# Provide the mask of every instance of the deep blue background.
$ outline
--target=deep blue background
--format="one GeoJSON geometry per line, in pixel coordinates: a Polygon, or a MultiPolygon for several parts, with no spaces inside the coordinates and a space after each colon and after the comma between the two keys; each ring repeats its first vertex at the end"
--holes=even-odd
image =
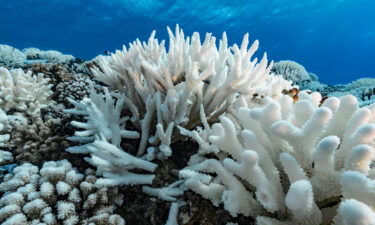
{"type": "Polygon", "coordinates": [[[147,40],[152,30],[157,29],[157,36],[160,40],[167,38],[166,26],[174,27],[177,22],[184,30],[185,34],[191,35],[195,31],[203,33],[210,32],[219,38],[222,32],[226,30],[230,43],[240,43],[244,33],[250,33],[251,42],[257,38],[260,42],[259,55],[266,50],[269,59],[277,61],[285,59],[294,60],[305,66],[308,71],[316,73],[322,82],[331,83],[345,83],[361,77],[375,77],[375,0],[213,0],[209,1],[199,0],[169,0],[165,1],[153,0],[0,0],[0,43],[10,45],[21,49],[27,47],[37,47],[44,50],[55,49],[85,59],[90,59],[106,50],[113,51],[136,39],[147,40]]]}

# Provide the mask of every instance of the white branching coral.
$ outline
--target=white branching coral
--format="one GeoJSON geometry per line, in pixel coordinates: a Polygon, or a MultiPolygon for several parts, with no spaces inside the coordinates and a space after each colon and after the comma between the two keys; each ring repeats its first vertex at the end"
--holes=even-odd
{"type": "Polygon", "coordinates": [[[32,75],[32,72],[30,71],[26,73],[21,69],[17,69],[9,70],[0,66],[0,108],[6,112],[13,110],[23,113],[30,114],[34,114],[39,112],[41,108],[47,107],[53,101],[49,99],[52,94],[51,88],[52,84],[49,84],[49,79],[43,77],[43,74],[32,75]]]}
{"type": "Polygon", "coordinates": [[[179,196],[183,194],[185,190],[187,190],[185,185],[183,181],[177,181],[171,184],[166,187],[158,188],[154,188],[147,186],[143,186],[142,189],[143,192],[151,196],[154,196],[166,201],[174,201],[178,200],[174,197],[177,196],[179,196]]]}
{"type": "Polygon", "coordinates": [[[2,194],[0,201],[0,222],[3,224],[49,224],[53,225],[62,224],[97,224],[124,225],[125,221],[122,217],[114,213],[117,207],[122,204],[123,195],[119,194],[117,188],[100,188],[94,185],[97,179],[93,170],[87,169],[84,174],[80,174],[67,160],[45,162],[43,166],[39,171],[38,167],[28,163],[23,164],[15,168],[12,174],[7,174],[4,179],[4,182],[0,184],[0,191],[2,194]]]}
{"type": "Polygon", "coordinates": [[[75,57],[71,55],[61,54],[63,53],[54,50],[50,50],[44,51],[37,48],[25,48],[24,50],[23,48],[23,53],[26,55],[27,59],[38,59],[45,60],[48,62],[52,62],[65,63],[75,59],[75,57]]]}
{"type": "Polygon", "coordinates": [[[91,153],[91,158],[87,160],[93,165],[98,167],[98,172],[107,178],[106,183],[111,185],[122,184],[148,184],[152,182],[153,175],[130,174],[129,169],[140,168],[150,172],[155,171],[156,165],[140,158],[135,157],[123,151],[121,144],[122,139],[135,139],[140,138],[137,156],[142,156],[150,143],[148,157],[142,157],[151,160],[155,158],[163,159],[172,155],[170,145],[173,141],[173,129],[175,125],[188,128],[194,127],[201,123],[199,113],[202,106],[208,121],[215,121],[240,95],[244,98],[252,98],[253,94],[278,98],[284,89],[291,89],[291,82],[285,80],[280,76],[269,75],[272,64],[268,65],[266,54],[258,64],[257,59],[250,60],[259,45],[256,40],[249,49],[248,35],[245,35],[241,46],[234,45],[228,49],[225,32],[218,48],[215,43],[215,38],[208,33],[202,45],[198,33],[185,39],[184,34],[177,25],[175,35],[169,28],[170,42],[168,53],[164,45],[164,40],[160,44],[154,37],[154,31],[146,44],[138,40],[131,44],[129,50],[124,47],[123,51],[118,51],[110,57],[98,57],[96,61],[100,66],[92,70],[98,80],[102,81],[114,90],[103,89],[104,94],[98,94],[93,87],[90,96],[79,102],[71,100],[75,108],[66,111],[73,114],[83,115],[87,122],[72,121],[72,125],[84,131],[76,131],[74,136],[69,139],[85,144],[67,149],[73,153],[91,153]]]}
{"type": "Polygon", "coordinates": [[[185,204],[184,202],[172,202],[171,205],[167,221],[166,221],[165,225],[178,225],[178,220],[177,215],[178,217],[178,211],[179,207],[185,204]]]}
{"type": "MultiPolygon", "coordinates": [[[[218,48],[215,43],[216,38],[207,33],[205,39],[202,44],[198,33],[194,33],[192,37],[185,38],[183,31],[177,26],[174,34],[168,27],[169,39],[169,47],[167,52],[164,41],[159,43],[155,36],[155,30],[151,35],[147,43],[138,40],[132,43],[128,49],[124,46],[122,51],[118,51],[110,57],[97,57],[99,68],[94,68],[93,72],[97,79],[114,89],[124,93],[127,105],[132,114],[134,126],[141,129],[141,141],[138,152],[139,157],[145,152],[147,140],[150,132],[157,130],[150,127],[150,120],[156,113],[157,123],[161,127],[155,136],[161,139],[165,139],[165,135],[170,136],[170,129],[164,129],[172,123],[187,128],[192,128],[200,124],[199,116],[200,106],[202,104],[208,121],[215,121],[232,104],[236,97],[240,96],[251,97],[255,94],[262,96],[280,96],[283,89],[291,89],[291,82],[285,80],[280,76],[269,75],[272,64],[268,65],[266,53],[258,64],[258,59],[250,59],[259,46],[256,40],[249,48],[248,34],[245,35],[241,46],[234,45],[228,48],[226,33],[224,33],[218,48]],[[161,130],[168,130],[165,134],[161,130]]],[[[169,150],[163,141],[161,149],[165,155],[170,155],[169,150]]]]}
{"type": "Polygon", "coordinates": [[[358,102],[354,96],[346,96],[339,98],[329,98],[322,103],[321,95],[316,92],[309,95],[305,92],[299,92],[299,102],[294,103],[290,96],[283,96],[277,100],[266,97],[264,104],[258,106],[241,98],[233,105],[233,110],[221,116],[220,122],[194,131],[180,130],[185,134],[197,140],[200,147],[198,153],[191,157],[188,167],[180,171],[180,177],[190,189],[211,200],[215,206],[224,203],[224,207],[233,217],[239,214],[255,217],[258,225],[289,224],[329,224],[334,220],[336,224],[373,224],[373,214],[367,214],[375,207],[374,174],[373,162],[375,158],[375,104],[359,109],[358,102]],[[337,207],[339,207],[337,215],[333,220],[337,207]],[[356,218],[348,217],[348,213],[356,218]]]}
{"type": "Polygon", "coordinates": [[[23,65],[25,60],[26,60],[26,55],[22,52],[16,48],[12,47],[8,45],[1,45],[0,43],[0,66],[8,66],[12,67],[19,66],[23,65]]]}
{"type": "Polygon", "coordinates": [[[154,175],[135,174],[128,171],[137,168],[152,172],[156,169],[157,165],[132,155],[123,150],[120,144],[122,139],[136,139],[140,136],[138,132],[125,129],[126,123],[131,118],[121,115],[125,106],[126,97],[124,95],[109,92],[107,88],[103,88],[104,96],[96,92],[92,86],[90,98],[84,98],[81,102],[71,101],[75,108],[66,111],[78,115],[83,115],[87,122],[72,121],[72,125],[85,130],[81,131],[76,131],[74,136],[68,139],[72,141],[77,141],[84,144],[77,146],[71,147],[66,150],[72,153],[89,153],[92,158],[86,158],[87,161],[98,168],[98,172],[107,178],[98,180],[101,185],[138,184],[151,184],[154,177],[154,175]]]}
{"type": "Polygon", "coordinates": [[[372,208],[371,208],[367,205],[354,199],[350,199],[342,202],[338,210],[338,214],[335,218],[335,220],[336,224],[351,225],[370,225],[375,224],[375,214],[372,208]]]}
{"type": "Polygon", "coordinates": [[[76,127],[85,130],[83,131],[76,131],[74,136],[69,138],[69,140],[84,143],[90,143],[94,141],[96,136],[102,135],[105,139],[114,145],[119,147],[122,138],[134,139],[139,138],[139,133],[136,131],[129,131],[124,128],[129,118],[121,116],[122,111],[125,107],[125,96],[109,92],[107,88],[103,88],[104,95],[97,93],[92,86],[89,98],[85,98],[80,102],[70,99],[70,102],[76,107],[65,111],[69,113],[79,115],[83,115],[87,122],[72,121],[71,124],[76,127]]]}
{"type": "Polygon", "coordinates": [[[103,137],[90,144],[68,148],[67,151],[74,153],[89,153],[92,158],[85,158],[89,163],[97,167],[97,173],[102,175],[107,178],[102,178],[97,180],[96,184],[100,186],[108,186],[142,184],[151,184],[155,176],[150,174],[139,174],[130,172],[129,170],[136,169],[141,169],[152,173],[157,168],[157,164],[153,163],[131,155],[120,148],[108,142],[103,137]]]}

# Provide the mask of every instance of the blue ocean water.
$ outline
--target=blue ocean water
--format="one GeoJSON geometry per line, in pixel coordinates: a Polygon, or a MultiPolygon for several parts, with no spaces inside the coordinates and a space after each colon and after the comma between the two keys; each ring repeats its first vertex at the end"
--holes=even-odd
{"type": "Polygon", "coordinates": [[[375,77],[374,65],[375,61],[375,0],[369,0],[238,0],[234,1],[220,0],[207,1],[203,0],[81,0],[0,0],[0,44],[7,44],[20,49],[27,47],[35,47],[45,50],[52,49],[84,59],[90,59],[107,50],[112,51],[136,39],[147,40],[152,30],[157,30],[157,36],[160,40],[167,38],[166,26],[174,27],[177,23],[183,28],[186,34],[191,35],[195,30],[203,34],[209,31],[219,38],[222,32],[226,30],[230,43],[240,43],[244,33],[249,33],[251,40],[259,39],[260,43],[259,55],[267,51],[270,60],[293,60],[305,66],[308,71],[317,74],[322,82],[331,84],[346,83],[361,77],[375,77]]]}

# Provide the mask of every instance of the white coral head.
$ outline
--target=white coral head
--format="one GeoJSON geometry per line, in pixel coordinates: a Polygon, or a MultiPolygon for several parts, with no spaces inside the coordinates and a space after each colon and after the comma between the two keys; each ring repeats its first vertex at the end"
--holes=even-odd
{"type": "Polygon", "coordinates": [[[57,204],[58,218],[61,219],[65,219],[75,214],[75,205],[72,203],[63,201],[59,201],[57,204]]]}
{"type": "Polygon", "coordinates": [[[375,156],[375,151],[372,147],[368,145],[363,144],[357,146],[351,151],[350,151],[345,163],[345,168],[349,170],[355,170],[360,172],[366,174],[370,171],[370,165],[373,160],[374,160],[375,156]]]}
{"type": "Polygon", "coordinates": [[[295,212],[310,212],[312,209],[314,201],[313,190],[312,192],[312,187],[309,181],[305,180],[300,180],[291,184],[290,188],[287,194],[285,201],[287,207],[291,210],[295,212]]]}
{"type": "Polygon", "coordinates": [[[338,213],[341,218],[344,225],[374,225],[375,223],[375,214],[371,208],[365,204],[354,199],[349,199],[341,203],[339,209],[338,208],[338,213]]]}
{"type": "Polygon", "coordinates": [[[258,162],[259,158],[258,154],[255,151],[247,150],[243,153],[243,160],[250,164],[250,165],[254,165],[258,162]]]}

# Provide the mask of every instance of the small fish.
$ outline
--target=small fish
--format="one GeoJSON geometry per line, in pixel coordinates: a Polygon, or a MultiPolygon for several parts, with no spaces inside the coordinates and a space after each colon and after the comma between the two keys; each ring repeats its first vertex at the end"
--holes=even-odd
{"type": "Polygon", "coordinates": [[[104,53],[106,55],[110,55],[111,53],[107,50],[105,50],[104,53]]]}
{"type": "Polygon", "coordinates": [[[322,104],[330,97],[326,96],[323,96],[320,102],[319,107],[323,105],[322,104]]]}
{"type": "Polygon", "coordinates": [[[293,102],[296,103],[298,100],[298,96],[299,90],[297,88],[293,88],[289,90],[284,90],[281,92],[285,95],[288,95],[293,98],[293,102]]]}
{"type": "Polygon", "coordinates": [[[208,79],[202,81],[206,84],[210,84],[210,80],[206,80],[208,79]]]}

